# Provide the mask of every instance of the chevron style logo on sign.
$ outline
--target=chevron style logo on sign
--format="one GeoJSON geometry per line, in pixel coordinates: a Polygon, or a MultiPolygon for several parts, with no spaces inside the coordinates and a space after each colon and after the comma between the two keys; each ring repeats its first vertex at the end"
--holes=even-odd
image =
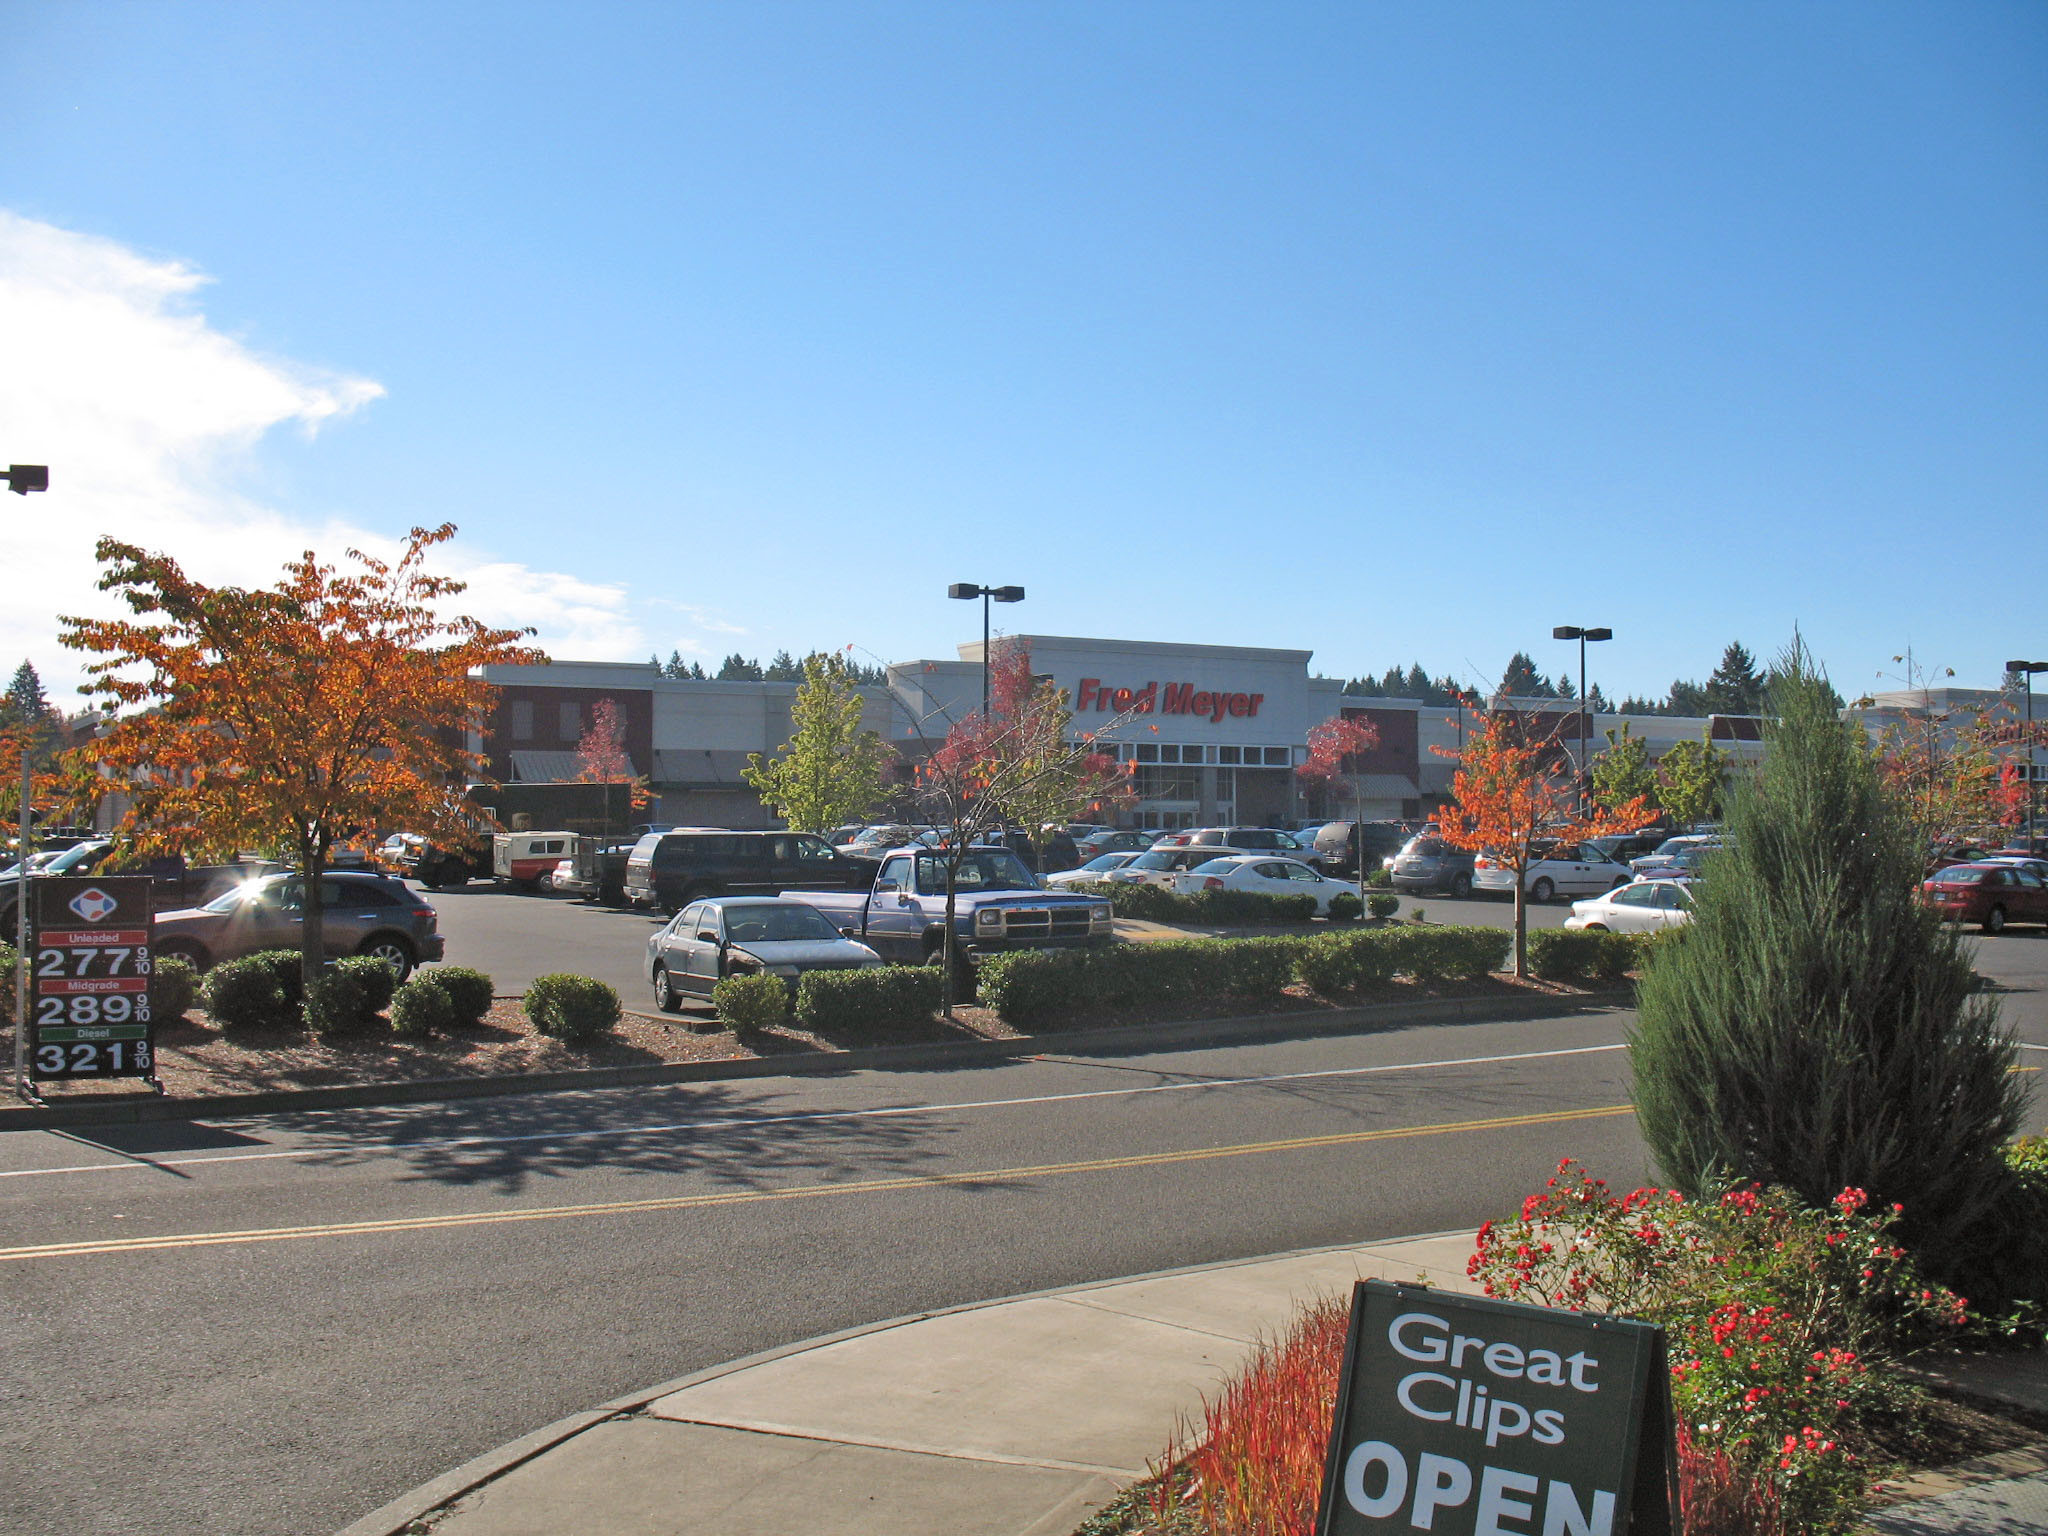
{"type": "Polygon", "coordinates": [[[95,886],[78,894],[66,905],[86,923],[98,923],[118,909],[116,900],[95,886]]]}

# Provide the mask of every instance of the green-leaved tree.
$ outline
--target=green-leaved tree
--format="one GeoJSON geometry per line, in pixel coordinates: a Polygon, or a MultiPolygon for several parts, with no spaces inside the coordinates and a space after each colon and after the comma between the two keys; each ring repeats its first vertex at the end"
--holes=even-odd
{"type": "Polygon", "coordinates": [[[848,821],[861,820],[884,798],[883,776],[893,754],[877,733],[862,726],[863,701],[845,661],[834,655],[819,653],[806,657],[792,710],[792,734],[772,761],[754,752],[741,775],[794,831],[823,832],[848,821]]]}
{"type": "Polygon", "coordinates": [[[1666,1177],[1696,1196],[1728,1180],[1783,1185],[1819,1207],[1848,1187],[1865,1190],[1876,1205],[1903,1204],[1902,1231],[1930,1268],[1967,1284],[1981,1259],[2001,1242],[2002,1206],[2012,1191],[2001,1148],[2019,1127],[2026,1102],[2012,1037],[1997,1024],[1995,1000],[1974,991],[1970,961],[1956,934],[1918,900],[1922,853],[1910,823],[1881,781],[1877,759],[1860,728],[1837,717],[1807,654],[1796,646],[1782,662],[1761,770],[1737,786],[1729,812],[1730,840],[1697,890],[1692,923],[1653,951],[1639,989],[1639,1019],[1629,1044],[1639,1125],[1666,1177]]]}
{"type": "Polygon", "coordinates": [[[1661,806],[1656,770],[1649,757],[1646,741],[1633,736],[1625,721],[1619,732],[1609,728],[1604,734],[1610,746],[1592,761],[1593,798],[1602,807],[1610,811],[1641,799],[1652,812],[1661,806]]]}
{"type": "Polygon", "coordinates": [[[1722,806],[1728,755],[1704,739],[1680,741],[1666,751],[1656,767],[1657,800],[1682,828],[1714,818],[1722,806]]]}

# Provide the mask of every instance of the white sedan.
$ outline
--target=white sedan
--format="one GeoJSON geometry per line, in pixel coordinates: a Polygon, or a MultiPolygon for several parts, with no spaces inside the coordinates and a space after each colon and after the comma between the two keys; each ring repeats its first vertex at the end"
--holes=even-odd
{"type": "Polygon", "coordinates": [[[1571,929],[1633,933],[1656,932],[1691,922],[1693,901],[1686,882],[1662,879],[1633,882],[1595,898],[1573,902],[1571,915],[1562,926],[1571,929]]]}
{"type": "Polygon", "coordinates": [[[1355,893],[1354,882],[1332,879],[1298,860],[1272,857],[1269,853],[1220,857],[1172,877],[1172,889],[1187,896],[1206,890],[1233,890],[1272,895],[1306,894],[1315,897],[1317,915],[1327,915],[1331,898],[1340,893],[1355,893]]]}
{"type": "MultiPolygon", "coordinates": [[[[1529,900],[1545,904],[1558,895],[1588,894],[1628,885],[1632,877],[1631,870],[1589,843],[1554,848],[1549,856],[1531,858],[1523,875],[1523,885],[1529,900]]],[[[1515,872],[1487,853],[1474,860],[1473,891],[1511,896],[1515,887],[1515,872]]]]}
{"type": "Polygon", "coordinates": [[[1055,889],[1104,880],[1112,871],[1120,869],[1138,857],[1140,849],[1100,854],[1077,868],[1051,874],[1045,878],[1046,887],[1055,889]]]}

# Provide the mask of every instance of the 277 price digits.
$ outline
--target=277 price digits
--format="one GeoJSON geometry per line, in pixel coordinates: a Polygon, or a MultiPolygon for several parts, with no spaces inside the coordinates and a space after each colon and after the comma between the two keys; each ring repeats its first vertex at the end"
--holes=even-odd
{"type": "Polygon", "coordinates": [[[70,948],[47,946],[39,950],[36,975],[42,978],[108,977],[146,975],[151,971],[151,957],[148,947],[95,946],[70,948]]]}
{"type": "Polygon", "coordinates": [[[116,994],[46,995],[37,999],[36,1024],[42,1027],[70,1025],[114,1024],[148,1021],[151,1017],[148,994],[116,994]]]}
{"type": "Polygon", "coordinates": [[[47,1043],[37,1046],[35,1054],[35,1071],[40,1076],[79,1076],[147,1072],[152,1066],[151,1046],[145,1039],[128,1040],[82,1041],[65,1044],[47,1043]]]}

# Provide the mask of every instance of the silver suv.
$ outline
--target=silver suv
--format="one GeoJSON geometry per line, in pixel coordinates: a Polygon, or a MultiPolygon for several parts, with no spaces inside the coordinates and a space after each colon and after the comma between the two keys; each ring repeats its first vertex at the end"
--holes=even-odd
{"type": "MultiPolygon", "coordinates": [[[[302,947],[304,883],[298,874],[278,874],[236,886],[201,907],[160,914],[155,921],[155,955],[182,957],[200,968],[265,950],[302,947]]],[[[434,910],[395,877],[335,871],[321,876],[323,946],[328,956],[375,955],[392,963],[402,981],[419,961],[442,960],[445,947],[434,910]]]]}
{"type": "Polygon", "coordinates": [[[1312,840],[1269,827],[1210,827],[1167,833],[1151,845],[1158,850],[1193,847],[1208,847],[1223,852],[1269,853],[1296,860],[1322,870],[1322,856],[1312,840]]]}

